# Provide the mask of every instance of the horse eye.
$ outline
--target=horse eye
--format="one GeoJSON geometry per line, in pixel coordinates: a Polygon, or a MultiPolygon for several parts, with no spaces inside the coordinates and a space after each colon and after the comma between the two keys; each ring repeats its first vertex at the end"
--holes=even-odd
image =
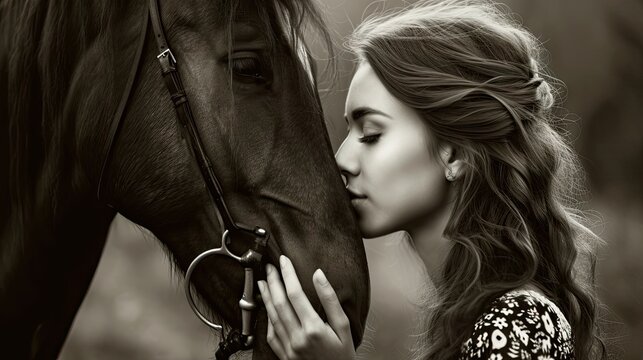
{"type": "Polygon", "coordinates": [[[259,81],[261,82],[265,80],[262,67],[261,62],[258,58],[252,57],[240,57],[231,59],[231,69],[234,75],[238,76],[241,80],[259,81]]]}

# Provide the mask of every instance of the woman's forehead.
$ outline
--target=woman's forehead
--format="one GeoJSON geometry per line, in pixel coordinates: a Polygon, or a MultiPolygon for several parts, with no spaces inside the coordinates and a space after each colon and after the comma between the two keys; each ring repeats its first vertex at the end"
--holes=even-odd
{"type": "Polygon", "coordinates": [[[377,108],[381,106],[382,101],[391,96],[368,63],[361,62],[354,75],[350,85],[347,97],[345,109],[345,115],[349,118],[353,109],[366,107],[377,108]]]}
{"type": "Polygon", "coordinates": [[[357,120],[354,118],[369,115],[378,115],[378,118],[387,118],[392,119],[405,118],[413,115],[414,110],[392,95],[378,77],[370,65],[366,62],[362,62],[355,73],[348,92],[345,109],[345,117],[349,120],[357,120]]]}

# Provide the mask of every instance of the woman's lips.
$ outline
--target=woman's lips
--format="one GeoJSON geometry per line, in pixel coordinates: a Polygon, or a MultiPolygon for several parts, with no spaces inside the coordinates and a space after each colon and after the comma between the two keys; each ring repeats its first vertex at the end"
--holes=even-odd
{"type": "Polygon", "coordinates": [[[359,208],[363,205],[367,198],[368,197],[364,195],[349,188],[347,188],[349,195],[351,203],[354,209],[358,209],[359,208]]]}
{"type": "Polygon", "coordinates": [[[351,200],[365,199],[368,198],[364,195],[351,189],[347,187],[347,190],[349,194],[349,196],[351,200]]]}
{"type": "Polygon", "coordinates": [[[352,206],[355,207],[361,206],[367,199],[365,198],[352,198],[351,201],[352,206]]]}

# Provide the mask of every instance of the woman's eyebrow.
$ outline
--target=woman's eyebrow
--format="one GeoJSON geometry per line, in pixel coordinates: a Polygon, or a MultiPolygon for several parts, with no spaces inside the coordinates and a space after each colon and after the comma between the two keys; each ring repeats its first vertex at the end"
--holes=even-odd
{"type": "MultiPolygon", "coordinates": [[[[390,119],[392,117],[391,116],[379,110],[370,107],[362,106],[364,107],[359,107],[352,110],[351,112],[351,116],[352,120],[356,122],[361,120],[364,116],[369,115],[380,115],[386,117],[390,119]]],[[[346,122],[348,123],[348,117],[345,115],[344,117],[346,122]]]]}

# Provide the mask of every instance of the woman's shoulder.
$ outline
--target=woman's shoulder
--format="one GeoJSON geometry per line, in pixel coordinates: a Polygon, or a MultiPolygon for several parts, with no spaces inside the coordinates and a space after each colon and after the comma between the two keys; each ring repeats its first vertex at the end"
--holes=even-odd
{"type": "Polygon", "coordinates": [[[494,300],[488,309],[475,322],[472,335],[462,344],[461,359],[492,359],[490,360],[535,358],[542,359],[574,359],[574,352],[571,328],[566,318],[557,305],[539,292],[532,290],[515,290],[507,293],[494,300]]]}

